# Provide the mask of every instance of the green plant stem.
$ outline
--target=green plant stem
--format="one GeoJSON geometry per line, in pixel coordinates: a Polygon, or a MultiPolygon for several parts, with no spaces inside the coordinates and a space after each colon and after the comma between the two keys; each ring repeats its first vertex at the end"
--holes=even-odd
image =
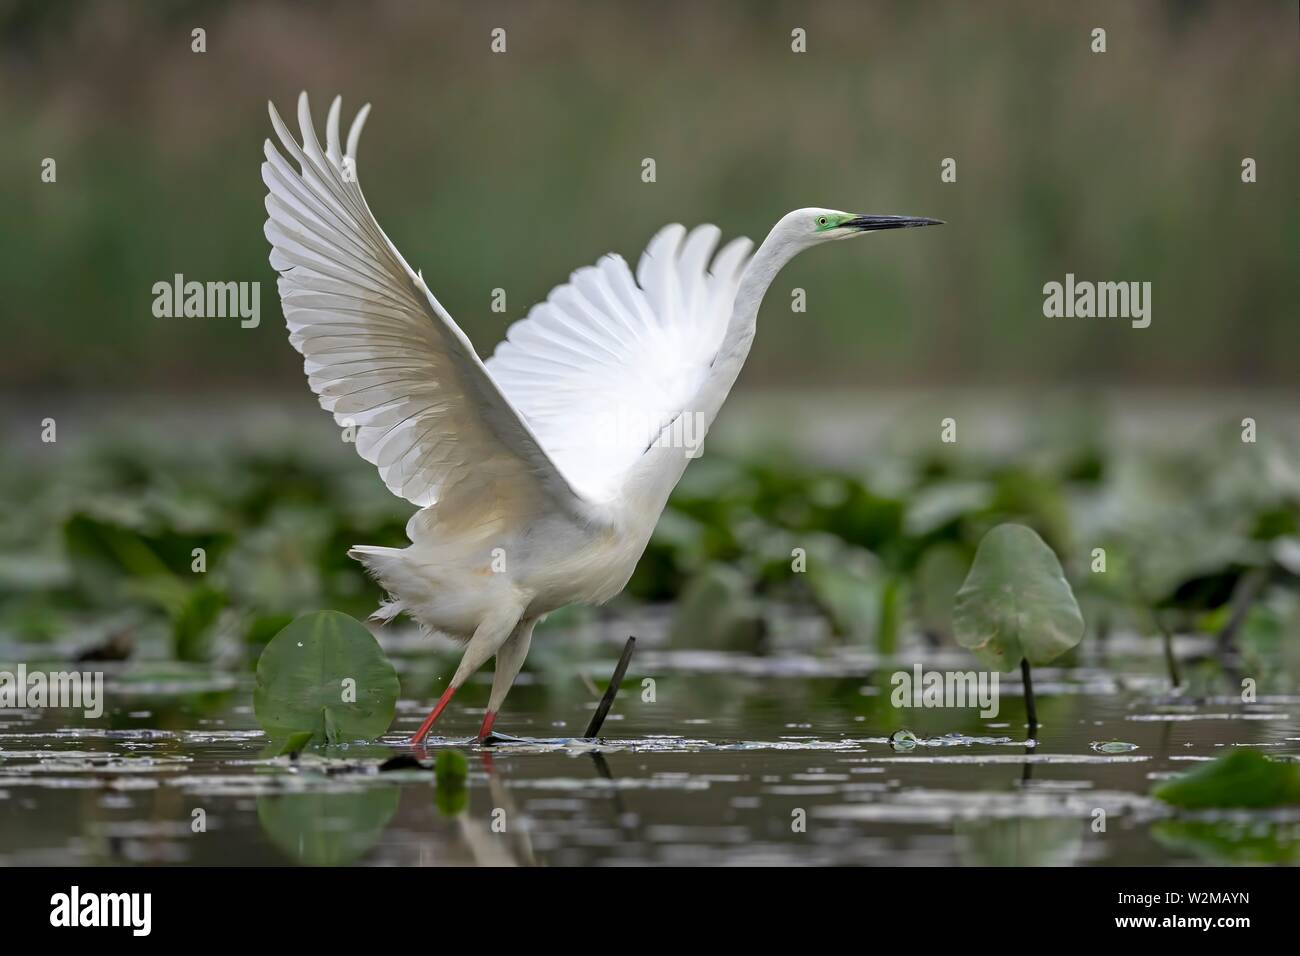
{"type": "Polygon", "coordinates": [[[1150,613],[1153,622],[1161,634],[1166,665],[1171,682],[1175,689],[1181,686],[1181,677],[1173,645],[1173,635],[1164,624],[1157,611],[1153,609],[1150,613]]]}
{"type": "Polygon", "coordinates": [[[1036,732],[1038,723],[1037,719],[1030,664],[1027,658],[1022,658],[1021,663],[1022,682],[1029,733],[1032,738],[1036,732]]]}

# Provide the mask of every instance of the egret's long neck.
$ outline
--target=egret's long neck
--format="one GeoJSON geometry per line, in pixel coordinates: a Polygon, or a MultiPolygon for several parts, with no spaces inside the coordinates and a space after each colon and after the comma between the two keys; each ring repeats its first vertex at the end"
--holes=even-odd
{"type": "Polygon", "coordinates": [[[799,252],[799,247],[780,233],[779,226],[773,229],[749,262],[741,279],[730,319],[713,368],[713,374],[701,392],[698,410],[711,425],[732,387],[749,352],[756,329],[757,316],[763,299],[771,283],[779,272],[799,252]]]}
{"type": "MultiPolygon", "coordinates": [[[[757,315],[764,295],[777,274],[799,250],[798,246],[779,234],[779,224],[768,236],[748,264],[740,282],[730,318],[715,360],[696,400],[684,411],[707,432],[731,389],[749,352],[755,332],[757,315]]],[[[667,500],[689,462],[681,448],[666,445],[648,450],[631,474],[626,493],[630,514],[647,521],[644,533],[648,536],[667,500]]],[[[701,428],[693,432],[702,439],[701,428]]]]}

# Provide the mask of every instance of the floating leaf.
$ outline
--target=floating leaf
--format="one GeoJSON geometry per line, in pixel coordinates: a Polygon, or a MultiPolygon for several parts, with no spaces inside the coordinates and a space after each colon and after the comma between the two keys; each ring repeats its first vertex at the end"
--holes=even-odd
{"type": "Polygon", "coordinates": [[[455,780],[463,781],[467,779],[468,773],[468,762],[464,755],[458,751],[452,750],[444,750],[435,761],[435,774],[437,778],[450,781],[455,780]]]}
{"type": "Polygon", "coordinates": [[[310,743],[314,736],[311,731],[301,731],[289,735],[278,748],[278,755],[290,755],[299,753],[310,743]]]}
{"type": "Polygon", "coordinates": [[[1032,529],[1021,525],[1003,524],[991,529],[981,541],[967,579],[957,595],[954,610],[954,626],[957,643],[970,650],[985,665],[1001,671],[1013,670],[1025,658],[1032,664],[1046,664],[1080,642],[1085,625],[1077,603],[1054,553],[1032,529]]]}
{"type": "Polygon", "coordinates": [[[310,792],[259,797],[256,804],[259,821],[272,842],[286,854],[302,863],[315,866],[336,866],[350,864],[374,845],[395,813],[399,802],[400,790],[396,787],[375,787],[357,792],[334,793],[310,792]]]}
{"type": "Polygon", "coordinates": [[[438,757],[435,763],[435,803],[440,813],[447,816],[454,816],[464,810],[467,805],[468,797],[466,784],[468,775],[468,762],[463,754],[454,750],[444,750],[438,757]]]}
{"type": "Polygon", "coordinates": [[[1158,784],[1153,791],[1154,796],[1172,805],[1186,809],[1200,809],[1220,807],[1242,807],[1259,808],[1300,803],[1300,765],[1274,761],[1253,750],[1241,749],[1205,765],[1183,776],[1158,784]]]}
{"type": "Polygon", "coordinates": [[[400,688],[396,671],[369,631],[353,618],[339,612],[325,611],[301,616],[272,639],[258,661],[254,698],[255,714],[267,733],[276,736],[308,731],[320,740],[330,744],[376,737],[385,732],[392,721],[400,688]]]}
{"type": "Polygon", "coordinates": [[[1300,864],[1300,831],[1294,824],[1280,823],[1262,824],[1258,821],[1192,820],[1163,820],[1153,826],[1151,832],[1156,841],[1167,849],[1190,852],[1201,858],[1214,863],[1249,864],[1300,864]]]}

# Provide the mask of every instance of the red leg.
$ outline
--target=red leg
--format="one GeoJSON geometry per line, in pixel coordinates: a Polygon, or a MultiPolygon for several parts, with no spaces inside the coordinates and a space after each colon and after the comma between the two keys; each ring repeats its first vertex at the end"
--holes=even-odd
{"type": "Polygon", "coordinates": [[[441,697],[438,702],[411,739],[411,744],[419,744],[426,737],[434,723],[450,701],[456,690],[454,687],[448,687],[441,697]]]}
{"type": "Polygon", "coordinates": [[[496,717],[496,712],[489,710],[485,714],[478,736],[479,741],[482,742],[490,733],[496,717]]]}

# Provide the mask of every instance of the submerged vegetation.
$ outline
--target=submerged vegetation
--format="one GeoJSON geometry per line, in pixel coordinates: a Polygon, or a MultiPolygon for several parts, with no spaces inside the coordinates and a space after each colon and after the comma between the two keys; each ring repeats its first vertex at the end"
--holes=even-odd
{"type": "MultiPolygon", "coordinates": [[[[1258,441],[1245,442],[1235,419],[1196,426],[1195,440],[1171,445],[1157,436],[1126,437],[1056,419],[995,450],[980,437],[949,445],[918,415],[900,419],[861,463],[820,462],[810,453],[738,440],[720,444],[689,468],[616,610],[663,604],[674,608],[668,636],[672,646],[761,651],[785,642],[792,615],[821,620],[817,642],[890,654],[967,645],[963,630],[1006,614],[997,589],[1034,591],[1045,604],[1034,633],[1002,636],[987,652],[1006,650],[1008,670],[1023,656],[1039,664],[1083,640],[1103,649],[1112,634],[1142,635],[1151,641],[1189,640],[1195,654],[1169,655],[1170,682],[1203,693],[1218,678],[1217,693],[1294,689],[1300,681],[1300,445],[1275,422],[1258,441]],[[1008,552],[983,584],[975,550],[987,532],[1006,521],[1023,525],[1060,560],[1064,576],[1008,552]],[[1060,600],[1072,590],[1083,615],[1060,600]]],[[[252,669],[270,639],[299,614],[330,608],[363,620],[383,596],[344,552],[358,540],[400,546],[410,507],[391,496],[345,445],[279,430],[256,439],[218,438],[180,448],[128,430],[66,449],[51,445],[0,466],[0,492],[14,507],[0,528],[0,641],[28,656],[124,657],[212,662],[233,669],[252,669]]],[[[542,628],[578,629],[610,612],[575,609],[554,614],[542,628]]]]}

